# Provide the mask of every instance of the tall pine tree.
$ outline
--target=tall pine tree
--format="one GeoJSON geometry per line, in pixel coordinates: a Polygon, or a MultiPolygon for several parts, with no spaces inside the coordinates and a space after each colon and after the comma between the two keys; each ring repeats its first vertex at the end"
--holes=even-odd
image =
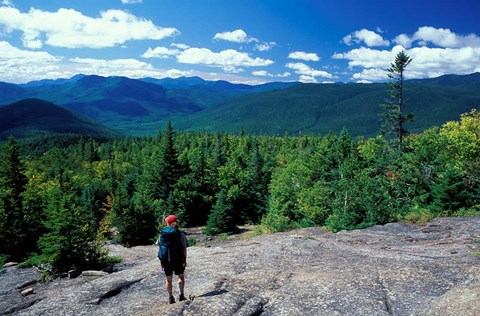
{"type": "Polygon", "coordinates": [[[163,200],[165,203],[172,194],[174,186],[179,177],[179,172],[180,168],[178,160],[178,154],[175,148],[174,132],[170,121],[168,121],[166,128],[161,135],[159,147],[158,151],[153,154],[149,166],[147,166],[145,175],[146,181],[146,192],[152,200],[163,200]]]}
{"type": "Polygon", "coordinates": [[[24,221],[24,215],[22,199],[22,194],[25,190],[27,179],[24,173],[24,167],[20,159],[20,154],[18,144],[14,138],[10,136],[3,150],[0,161],[0,198],[3,205],[0,209],[0,217],[4,219],[0,221],[3,225],[0,228],[0,236],[2,236],[2,242],[0,242],[0,253],[6,254],[10,259],[17,260],[23,259],[26,255],[28,240],[27,228],[24,221]]]}
{"type": "Polygon", "coordinates": [[[386,136],[393,136],[391,141],[393,146],[397,147],[400,153],[402,152],[402,145],[404,136],[408,134],[407,130],[404,127],[405,124],[413,121],[414,114],[404,114],[404,78],[405,70],[412,60],[403,50],[397,54],[394,61],[388,71],[388,76],[392,81],[388,83],[391,89],[388,91],[389,97],[385,104],[381,104],[380,107],[386,111],[380,114],[382,121],[382,133],[386,136]]]}
{"type": "Polygon", "coordinates": [[[204,233],[208,235],[216,235],[224,233],[229,234],[234,233],[238,231],[236,224],[234,208],[228,198],[227,194],[227,190],[222,189],[218,195],[216,203],[213,207],[209,216],[207,224],[205,228],[204,233]]]}

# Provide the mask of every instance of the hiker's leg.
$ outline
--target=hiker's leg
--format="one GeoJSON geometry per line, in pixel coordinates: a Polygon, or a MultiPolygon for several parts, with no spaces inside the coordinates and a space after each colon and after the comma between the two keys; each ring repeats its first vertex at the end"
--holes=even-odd
{"type": "Polygon", "coordinates": [[[183,273],[182,273],[178,275],[178,283],[180,295],[183,295],[184,294],[185,278],[183,273]]]}
{"type": "Polygon", "coordinates": [[[166,289],[170,297],[171,295],[172,297],[172,275],[168,276],[166,276],[166,289]]]}
{"type": "Polygon", "coordinates": [[[175,300],[173,296],[172,289],[172,280],[173,270],[171,266],[167,264],[165,264],[161,266],[163,266],[165,275],[165,287],[167,291],[169,296],[169,300],[168,301],[170,304],[175,303],[175,300]]]}

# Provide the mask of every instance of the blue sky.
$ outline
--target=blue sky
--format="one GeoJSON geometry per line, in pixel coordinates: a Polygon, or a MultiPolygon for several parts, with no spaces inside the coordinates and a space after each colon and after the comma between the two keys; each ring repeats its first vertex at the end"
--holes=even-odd
{"type": "Polygon", "coordinates": [[[315,0],[137,0],[0,0],[0,81],[18,83],[42,79],[68,78],[78,73],[137,78],[148,77],[160,78],[186,76],[199,76],[208,80],[221,79],[236,83],[258,84],[273,81],[296,81],[321,83],[338,82],[375,82],[387,79],[386,71],[397,52],[403,49],[413,58],[406,75],[410,78],[428,78],[450,73],[461,74],[480,72],[480,1],[474,0],[315,0]]]}

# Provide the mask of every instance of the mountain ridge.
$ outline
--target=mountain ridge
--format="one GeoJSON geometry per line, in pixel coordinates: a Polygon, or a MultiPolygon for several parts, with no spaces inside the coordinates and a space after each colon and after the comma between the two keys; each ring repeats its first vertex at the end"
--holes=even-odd
{"type": "MultiPolygon", "coordinates": [[[[77,75],[69,79],[36,81],[23,85],[0,83],[0,103],[9,104],[22,99],[31,98],[43,99],[90,118],[117,131],[132,135],[153,135],[170,119],[177,129],[235,133],[242,129],[249,133],[264,134],[319,134],[336,133],[345,128],[354,136],[362,135],[367,137],[378,135],[380,128],[378,117],[380,110],[379,105],[385,101],[389,87],[386,83],[361,84],[357,83],[327,84],[313,84],[293,82],[274,82],[255,86],[219,81],[207,81],[197,77],[188,77],[156,79],[152,78],[134,79],[119,76],[107,77],[91,75],[77,75]]],[[[450,120],[457,120],[461,114],[478,107],[480,100],[480,72],[467,75],[448,75],[427,79],[414,79],[405,81],[405,111],[415,113],[415,122],[406,126],[409,131],[418,132],[430,127],[440,125],[450,120]]]]}
{"type": "MultiPolygon", "coordinates": [[[[380,123],[378,117],[381,111],[379,105],[384,102],[388,95],[388,85],[377,83],[375,84],[358,84],[328,85],[304,84],[281,90],[274,90],[254,95],[243,95],[186,117],[180,117],[173,121],[178,128],[190,130],[223,131],[221,132],[235,133],[242,129],[249,133],[259,134],[270,133],[281,135],[287,133],[292,135],[337,133],[344,129],[354,136],[371,137],[380,134],[380,123]]],[[[480,102],[480,89],[460,86],[444,86],[440,88],[435,85],[406,82],[404,90],[405,102],[404,113],[415,113],[415,121],[405,127],[412,132],[419,132],[427,128],[440,125],[451,120],[457,120],[461,114],[477,107],[480,102]]],[[[480,84],[480,75],[477,80],[480,84]]]]}
{"type": "Polygon", "coordinates": [[[42,135],[65,134],[76,134],[94,137],[118,137],[121,135],[86,118],[83,118],[76,114],[52,103],[38,99],[25,99],[0,108],[0,139],[5,139],[9,136],[22,137],[26,137],[42,135]]]}

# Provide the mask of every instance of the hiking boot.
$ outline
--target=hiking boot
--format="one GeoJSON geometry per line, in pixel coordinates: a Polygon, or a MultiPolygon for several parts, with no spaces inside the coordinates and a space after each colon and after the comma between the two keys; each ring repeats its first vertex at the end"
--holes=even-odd
{"type": "Polygon", "coordinates": [[[174,296],[169,296],[169,304],[171,304],[175,303],[175,299],[174,296]]]}
{"type": "Polygon", "coordinates": [[[179,301],[183,301],[187,300],[185,296],[182,294],[180,294],[179,297],[179,301]]]}

